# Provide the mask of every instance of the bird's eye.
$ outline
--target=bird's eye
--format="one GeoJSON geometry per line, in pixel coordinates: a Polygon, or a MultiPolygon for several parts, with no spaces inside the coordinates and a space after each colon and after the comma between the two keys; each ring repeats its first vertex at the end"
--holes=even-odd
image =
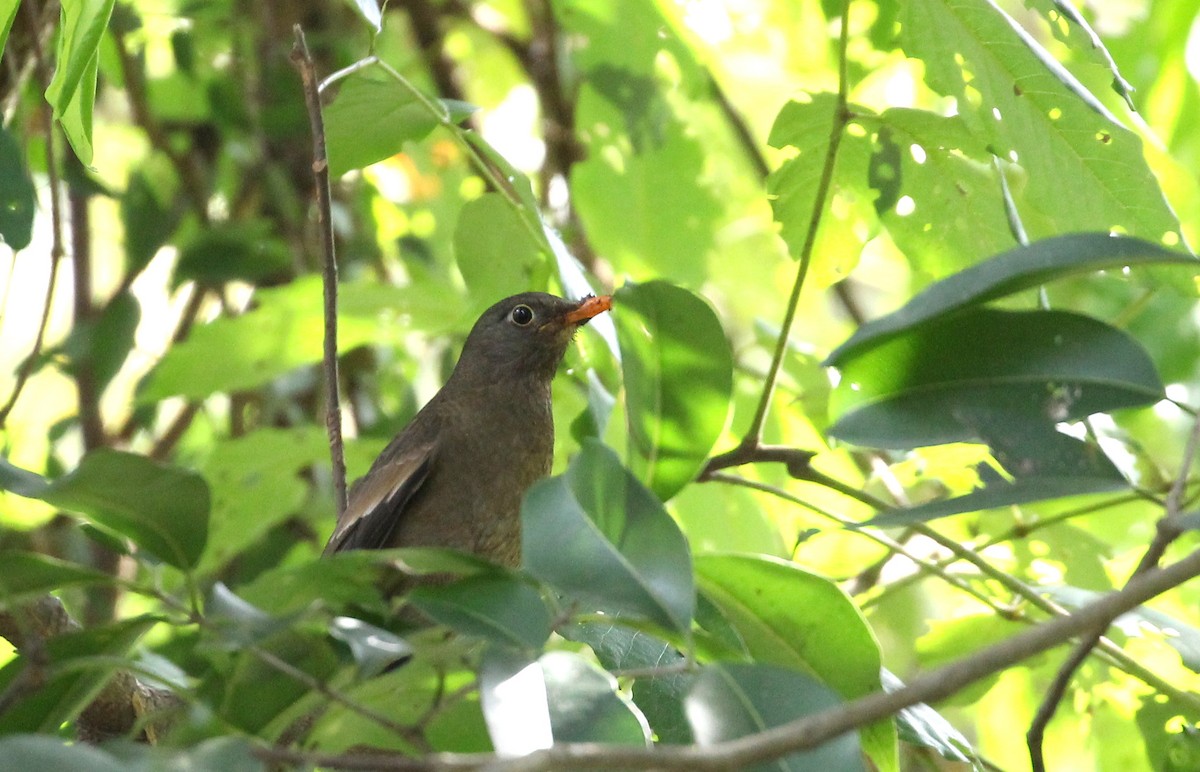
{"type": "Polygon", "coordinates": [[[510,320],[516,325],[520,327],[526,326],[532,322],[534,318],[534,311],[527,305],[522,304],[513,308],[510,314],[510,320]]]}

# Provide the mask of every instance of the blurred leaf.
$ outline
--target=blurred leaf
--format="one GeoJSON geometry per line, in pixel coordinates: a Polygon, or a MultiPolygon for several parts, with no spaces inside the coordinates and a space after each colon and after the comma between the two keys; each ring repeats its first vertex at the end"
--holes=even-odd
{"type": "MultiPolygon", "coordinates": [[[[1155,630],[1162,635],[1164,641],[1178,652],[1184,666],[1195,672],[1200,672],[1200,629],[1176,617],[1145,606],[1140,606],[1114,619],[1112,624],[1132,636],[1144,635],[1147,629],[1155,630]]],[[[1068,608],[1077,609],[1103,598],[1103,593],[1081,588],[1064,585],[1051,585],[1039,588],[1052,599],[1068,608]]]]}
{"type": "Polygon", "coordinates": [[[614,314],[621,349],[630,439],[635,452],[635,470],[660,498],[666,501],[696,476],[726,425],[732,390],[732,356],[719,320],[704,301],[688,291],[658,280],[640,285],[625,284],[614,296],[614,314]]]}
{"type": "Polygon", "coordinates": [[[570,598],[594,604],[604,611],[627,613],[645,618],[683,634],[689,629],[694,603],[691,560],[686,540],[659,501],[624,468],[612,450],[594,440],[587,440],[564,474],[538,483],[526,494],[522,509],[524,568],[570,598]]]}
{"type": "Polygon", "coordinates": [[[202,287],[217,287],[231,281],[243,281],[254,284],[269,280],[278,280],[287,276],[293,268],[293,260],[290,249],[273,231],[273,226],[265,220],[241,221],[208,226],[181,247],[173,278],[176,287],[190,279],[202,287]]]}
{"type": "MultiPolygon", "coordinates": [[[[806,675],[777,666],[762,664],[751,665],[727,663],[705,667],[686,701],[687,714],[698,743],[702,747],[751,735],[805,716],[836,708],[842,704],[836,693],[806,675]]],[[[755,765],[750,770],[774,770],[838,772],[861,772],[865,770],[856,734],[850,731],[810,751],[791,754],[776,761],[755,765]]]]}
{"type": "Polygon", "coordinates": [[[217,570],[264,536],[272,529],[303,508],[310,487],[301,475],[312,467],[328,465],[328,441],[322,427],[303,426],[287,429],[261,428],[240,437],[217,441],[200,469],[211,489],[213,498],[212,517],[206,549],[198,567],[201,573],[217,570]]]}
{"type": "Polygon", "coordinates": [[[3,557],[4,570],[0,574],[0,606],[10,608],[17,604],[47,595],[52,591],[74,586],[97,584],[111,584],[115,581],[112,576],[87,567],[38,553],[6,551],[3,557]]]}
{"type": "Polygon", "coordinates": [[[386,614],[387,606],[378,586],[383,578],[386,558],[375,551],[346,551],[316,560],[310,560],[294,565],[279,566],[263,573],[252,582],[238,588],[240,597],[272,614],[283,615],[299,613],[319,602],[336,611],[343,611],[353,606],[386,614]]]}
{"type": "Polygon", "coordinates": [[[382,16],[380,7],[377,0],[346,0],[364,21],[372,28],[375,33],[379,33],[382,28],[382,16]]]}
{"type": "Polygon", "coordinates": [[[954,98],[965,124],[1000,158],[1017,163],[1027,172],[1023,214],[1033,238],[1076,231],[1118,229],[1156,241],[1168,236],[1179,239],[1179,225],[1144,158],[1141,141],[1034,38],[995,4],[918,0],[900,4],[900,41],[907,56],[924,61],[925,82],[937,92],[954,98]]]}
{"type": "Polygon", "coordinates": [[[968,512],[975,512],[1065,497],[1114,492],[1128,488],[1130,483],[1119,475],[1077,473],[1069,476],[1042,476],[1018,478],[1011,480],[993,480],[985,487],[965,495],[909,507],[890,510],[865,521],[861,525],[883,528],[903,526],[968,512]]]}
{"type": "Polygon", "coordinates": [[[358,666],[360,678],[369,678],[380,674],[388,668],[393,667],[408,659],[413,655],[414,649],[403,638],[356,618],[341,616],[333,619],[330,628],[330,635],[347,644],[358,666]]]}
{"type": "Polygon", "coordinates": [[[122,762],[125,772],[263,772],[267,767],[254,753],[250,740],[241,737],[227,736],[208,739],[188,747],[150,747],[145,744],[126,741],[106,742],[103,748],[122,762]]]}
{"type": "Polygon", "coordinates": [[[241,598],[221,582],[216,582],[213,586],[206,605],[206,618],[217,635],[217,647],[234,651],[256,644],[290,627],[290,620],[284,617],[274,617],[241,598]]]}
{"type": "Polygon", "coordinates": [[[4,464],[0,471],[0,486],[19,495],[43,500],[58,507],[85,515],[100,525],[128,537],[138,546],[177,568],[186,569],[194,567],[206,543],[210,505],[208,486],[199,475],[174,467],[166,466],[139,455],[100,448],[86,455],[75,470],[49,483],[37,476],[4,464]]]}
{"type": "MultiPolygon", "coordinates": [[[[881,690],[879,645],[861,613],[853,603],[831,580],[805,571],[790,562],[762,557],[733,555],[706,555],[696,557],[696,572],[700,589],[718,608],[737,631],[753,661],[808,672],[849,700],[881,690]]],[[[897,769],[895,728],[890,720],[875,723],[862,730],[863,748],[881,770],[897,769]]]]}
{"type": "Polygon", "coordinates": [[[649,729],[635,708],[619,696],[617,681],[613,676],[576,654],[564,651],[552,651],[544,654],[539,661],[544,677],[554,741],[558,743],[590,742],[642,746],[649,745],[649,729]]]}
{"type": "Polygon", "coordinates": [[[543,281],[546,267],[541,244],[536,243],[512,204],[498,193],[487,193],[463,206],[454,230],[453,243],[458,267],[473,298],[481,302],[508,296],[539,287],[534,276],[541,272],[543,281]]]}
{"type": "Polygon", "coordinates": [[[69,360],[63,369],[77,375],[86,365],[99,391],[103,390],[122,367],[134,346],[136,330],[141,318],[141,306],[131,292],[123,291],[114,296],[105,306],[97,318],[77,321],[62,347],[69,360]]]}
{"type": "Polygon", "coordinates": [[[1136,238],[1095,233],[1081,233],[1045,239],[1023,247],[1016,248],[958,272],[926,288],[897,311],[864,324],[853,335],[830,354],[825,363],[836,367],[899,334],[933,319],[969,305],[987,302],[1069,276],[1107,270],[1161,264],[1200,267],[1197,259],[1136,238]]]}
{"type": "Polygon", "coordinates": [[[503,574],[484,575],[466,577],[447,584],[417,586],[408,595],[409,602],[434,620],[464,634],[482,637],[500,645],[521,649],[539,650],[551,633],[550,613],[537,591],[517,577],[503,574]]]}
{"type": "Polygon", "coordinates": [[[832,396],[831,409],[838,418],[829,433],[851,443],[873,447],[906,448],[986,438],[990,429],[1015,421],[1053,424],[1121,408],[1154,403],[1163,398],[1163,386],[1151,361],[1137,342],[1124,333],[1092,318],[1059,311],[1010,312],[981,308],[970,308],[911,329],[906,334],[838,358],[841,379],[832,396]]]}
{"type": "Polygon", "coordinates": [[[555,740],[551,724],[546,683],[542,668],[528,654],[494,645],[489,646],[483,657],[479,671],[480,702],[495,752],[505,756],[525,755],[551,746],[555,740]]]}
{"type": "MultiPolygon", "coordinates": [[[[15,138],[7,129],[0,127],[0,238],[14,251],[24,249],[30,243],[35,212],[36,198],[34,186],[26,169],[21,148],[15,138]]],[[[2,25],[7,11],[9,24],[18,4],[14,2],[10,11],[0,7],[0,30],[7,31],[7,26],[2,25]]],[[[3,50],[3,36],[0,34],[0,50],[3,50]]]]}
{"type": "MultiPolygon", "coordinates": [[[[216,392],[255,388],[299,366],[321,362],[323,337],[322,292],[320,276],[305,276],[284,286],[256,292],[258,307],[237,318],[221,318],[193,329],[187,341],[172,346],[148,378],[138,399],[144,404],[176,395],[200,400],[216,392]]],[[[457,321],[462,308],[459,297],[447,289],[431,282],[404,288],[365,282],[340,284],[339,349],[343,354],[359,346],[398,341],[408,326],[405,321],[411,319],[412,326],[431,333],[441,332],[457,321]]]]}
{"type": "MultiPolygon", "coordinates": [[[[326,138],[331,176],[335,178],[351,170],[365,167],[399,153],[405,142],[421,140],[440,124],[438,118],[431,114],[411,90],[394,78],[374,72],[351,75],[340,82],[336,98],[324,111],[326,138]]],[[[432,100],[446,109],[451,121],[456,123],[473,113],[476,108],[461,102],[432,100]]]]}
{"type": "Polygon", "coordinates": [[[19,699],[0,714],[0,735],[32,731],[54,733],[65,723],[73,720],[95,697],[120,667],[129,650],[158,620],[151,617],[137,617],[108,625],[62,634],[45,642],[46,665],[33,665],[25,654],[20,654],[0,669],[0,693],[14,687],[12,696],[19,699]],[[18,683],[30,667],[41,667],[41,680],[36,688],[27,693],[18,683]]]}
{"type": "Polygon", "coordinates": [[[100,44],[115,4],[115,0],[81,0],[62,4],[60,19],[60,31],[56,55],[57,67],[45,95],[80,161],[85,167],[92,163],[92,115],[95,96],[100,44]]]}
{"type": "Polygon", "coordinates": [[[125,239],[125,268],[127,280],[139,275],[175,230],[181,219],[181,209],[172,206],[172,196],[178,186],[172,169],[164,165],[158,157],[152,157],[140,168],[133,171],[120,202],[120,213],[125,239]]]}
{"type": "Polygon", "coordinates": [[[2,54],[9,34],[18,9],[20,5],[20,0],[0,0],[0,54],[2,54]]]}
{"type": "Polygon", "coordinates": [[[20,734],[0,737],[0,756],[12,769],[48,772],[128,772],[129,767],[95,746],[83,743],[71,743],[52,735],[20,734]]]}

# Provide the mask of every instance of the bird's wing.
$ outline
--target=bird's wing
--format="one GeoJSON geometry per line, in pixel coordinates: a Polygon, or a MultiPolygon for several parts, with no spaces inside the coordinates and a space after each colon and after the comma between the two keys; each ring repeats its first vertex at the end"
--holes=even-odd
{"type": "Polygon", "coordinates": [[[406,447],[390,456],[387,451],[366,476],[357,481],[350,491],[349,502],[324,550],[325,555],[349,549],[378,549],[390,546],[391,537],[402,517],[405,507],[429,475],[435,443],[431,441],[406,447]]]}

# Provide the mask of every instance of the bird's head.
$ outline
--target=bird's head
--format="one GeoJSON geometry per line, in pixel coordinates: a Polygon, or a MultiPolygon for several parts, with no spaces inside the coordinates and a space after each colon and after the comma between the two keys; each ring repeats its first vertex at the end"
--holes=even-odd
{"type": "Polygon", "coordinates": [[[495,304],[482,314],[469,334],[455,372],[455,378],[469,377],[471,381],[508,380],[530,378],[548,383],[553,377],[576,330],[596,315],[611,308],[611,296],[588,297],[578,301],[569,301],[546,293],[528,292],[509,297],[495,304]],[[468,367],[472,372],[459,372],[468,367]]]}

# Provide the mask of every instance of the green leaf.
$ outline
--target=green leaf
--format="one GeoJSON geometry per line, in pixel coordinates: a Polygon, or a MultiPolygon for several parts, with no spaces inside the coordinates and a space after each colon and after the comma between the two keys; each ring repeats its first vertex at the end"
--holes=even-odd
{"type": "Polygon", "coordinates": [[[126,190],[120,201],[120,212],[125,240],[125,270],[128,278],[138,276],[175,230],[181,219],[181,208],[171,206],[172,198],[178,186],[172,169],[158,156],[154,156],[131,174],[126,190]]]}
{"type": "Polygon", "coordinates": [[[123,366],[134,346],[136,330],[141,318],[141,308],[138,301],[130,291],[122,291],[113,297],[105,306],[97,318],[77,321],[62,349],[69,359],[64,369],[76,375],[83,368],[87,368],[98,389],[102,391],[123,366]]]}
{"type": "MultiPolygon", "coordinates": [[[[776,666],[763,664],[747,665],[729,663],[705,667],[688,697],[686,704],[687,713],[699,745],[706,746],[751,735],[802,717],[838,707],[842,703],[835,692],[804,674],[776,666]]],[[[863,772],[864,767],[856,733],[848,732],[810,751],[791,754],[778,760],[755,765],[749,770],[787,770],[791,772],[863,772]]]]}
{"type": "Polygon", "coordinates": [[[1200,267],[1197,259],[1136,238],[1095,233],[1079,233],[1039,241],[1029,245],[1016,248],[954,274],[928,287],[895,312],[871,321],[861,327],[826,359],[825,365],[836,366],[872,347],[880,345],[888,339],[934,318],[968,306],[987,302],[1069,276],[1158,264],[1200,267]]]}
{"type": "Polygon", "coordinates": [[[871,162],[874,169],[889,161],[887,180],[872,181],[872,187],[889,193],[874,202],[877,210],[892,239],[915,269],[940,277],[1016,244],[1006,217],[1000,183],[984,144],[967,130],[960,116],[944,116],[921,110],[895,108],[884,111],[879,117],[880,125],[871,162]]]}
{"type": "Polygon", "coordinates": [[[655,281],[644,284],[623,286],[614,296],[614,317],[621,349],[630,439],[634,452],[633,462],[640,477],[663,500],[669,499],[696,476],[726,425],[732,392],[732,355],[719,320],[706,303],[688,291],[665,282],[655,281]]]}
{"type": "MultiPolygon", "coordinates": [[[[1010,481],[996,480],[988,483],[984,488],[961,496],[905,508],[889,510],[866,521],[861,525],[882,528],[904,526],[962,513],[982,511],[1065,497],[1115,492],[1129,488],[1129,483],[1119,474],[1077,473],[1066,476],[1041,476],[1018,478],[1010,481]]],[[[1081,451],[1071,457],[1077,458],[1083,455],[1081,451]]]]}
{"type": "Polygon", "coordinates": [[[44,596],[52,591],[74,586],[98,584],[112,584],[115,578],[103,572],[38,553],[6,551],[3,558],[4,570],[0,574],[0,606],[11,608],[16,604],[44,596]]]}
{"type": "Polygon", "coordinates": [[[501,645],[521,649],[540,650],[552,631],[550,613],[537,591],[517,577],[504,574],[484,575],[465,578],[448,584],[418,586],[409,593],[408,601],[435,621],[465,634],[482,637],[501,645]]]}
{"type": "Polygon", "coordinates": [[[840,381],[832,395],[831,410],[838,418],[829,433],[848,442],[873,447],[904,448],[989,438],[989,432],[1021,420],[1047,425],[1122,408],[1151,404],[1163,398],[1164,388],[1148,355],[1132,337],[1095,319],[1061,311],[1003,311],[984,308],[971,308],[907,330],[907,334],[839,356],[840,381]]]}
{"type": "Polygon", "coordinates": [[[0,0],[0,54],[3,53],[10,31],[18,9],[20,6],[20,0],[0,0]]]}
{"type": "MultiPolygon", "coordinates": [[[[337,177],[351,170],[365,167],[399,153],[405,142],[424,139],[440,122],[409,88],[394,78],[373,72],[352,75],[340,82],[337,96],[324,112],[327,148],[331,175],[337,177]]],[[[463,102],[441,102],[453,123],[473,113],[476,108],[463,102]]]]}
{"type": "Polygon", "coordinates": [[[115,0],[77,0],[63,3],[60,18],[60,31],[56,58],[58,65],[45,94],[81,162],[86,166],[92,163],[92,116],[98,69],[100,43],[115,5],[115,0]]]}
{"type": "Polygon", "coordinates": [[[500,193],[488,193],[463,205],[454,231],[453,244],[458,267],[473,298],[481,302],[509,296],[536,287],[535,276],[545,277],[547,267],[542,244],[536,243],[516,209],[500,193]]]}
{"type": "Polygon", "coordinates": [[[177,568],[188,569],[195,565],[206,543],[210,505],[209,490],[201,477],[191,472],[157,463],[143,456],[101,448],[86,455],[75,470],[49,483],[34,475],[7,466],[0,485],[19,495],[43,500],[55,506],[84,515],[97,524],[128,537],[138,546],[177,568]]]}
{"type": "MultiPolygon", "coordinates": [[[[763,557],[735,555],[706,555],[695,558],[698,586],[736,630],[753,661],[810,673],[848,700],[881,690],[879,645],[858,608],[833,582],[782,560],[763,557]]],[[[862,729],[863,748],[881,770],[897,769],[895,729],[891,721],[882,721],[862,729]]]]}
{"type": "MultiPolygon", "coordinates": [[[[770,174],[767,180],[767,189],[776,221],[780,223],[780,234],[787,245],[789,254],[796,260],[801,256],[813,220],[816,195],[824,172],[836,107],[835,94],[824,92],[808,95],[807,102],[789,101],[777,115],[767,142],[775,148],[795,147],[796,153],[770,174]]],[[[868,177],[870,146],[866,138],[847,133],[842,137],[832,175],[832,193],[864,188],[868,177]]],[[[833,218],[829,205],[829,198],[823,216],[833,218]]],[[[867,115],[872,111],[855,105],[855,110],[867,115]]],[[[851,266],[841,267],[844,274],[851,266]]]]}
{"type": "Polygon", "coordinates": [[[266,571],[250,583],[239,587],[239,595],[248,602],[276,615],[296,614],[319,603],[340,612],[353,607],[371,610],[381,614],[386,613],[388,607],[377,586],[381,582],[387,557],[374,550],[340,552],[318,560],[311,560],[295,565],[280,566],[266,571]]]}
{"type": "Polygon", "coordinates": [[[83,743],[69,743],[55,736],[27,734],[0,737],[0,757],[13,769],[47,772],[128,772],[129,767],[95,746],[83,743]]]}
{"type": "Polygon", "coordinates": [[[306,426],[287,429],[262,428],[233,439],[217,441],[200,469],[212,491],[212,516],[206,550],[198,568],[202,574],[223,567],[240,552],[264,537],[269,531],[302,509],[306,500],[309,483],[302,479],[302,473],[314,467],[328,465],[328,441],[322,427],[306,426]]]}
{"type": "Polygon", "coordinates": [[[570,597],[592,604],[607,612],[626,613],[645,618],[676,632],[687,633],[695,602],[689,549],[685,539],[660,502],[623,467],[613,451],[595,440],[587,440],[565,474],[537,483],[526,495],[522,509],[524,566],[528,571],[570,597]]]}
{"type": "MultiPolygon", "coordinates": [[[[597,658],[607,671],[662,669],[668,671],[686,664],[686,658],[674,646],[650,634],[617,624],[581,623],[558,628],[557,632],[567,639],[584,643],[591,647],[597,658]]],[[[695,679],[694,673],[677,671],[655,676],[640,676],[633,682],[632,693],[635,704],[648,721],[659,743],[692,744],[694,740],[683,709],[683,702],[695,679]]]]}
{"type": "MultiPolygon", "coordinates": [[[[47,641],[45,654],[48,664],[42,665],[43,675],[39,687],[0,713],[0,735],[23,732],[56,732],[65,723],[74,719],[95,697],[110,679],[130,649],[158,620],[150,617],[138,617],[109,625],[59,635],[47,641]]],[[[0,692],[6,692],[29,667],[40,667],[30,663],[26,655],[20,654],[0,670],[0,692]]]]}
{"type": "Polygon", "coordinates": [[[272,225],[264,220],[252,220],[213,225],[206,228],[181,247],[173,278],[176,287],[190,279],[203,287],[217,287],[231,281],[243,281],[254,284],[286,277],[293,267],[293,259],[289,247],[273,233],[272,225]]]}
{"type": "Polygon", "coordinates": [[[648,726],[636,709],[619,696],[616,678],[575,653],[563,651],[552,651],[542,655],[539,661],[544,677],[554,741],[558,743],[590,742],[623,745],[645,746],[649,745],[648,726]]]}
{"type": "MultiPolygon", "coordinates": [[[[0,238],[15,251],[23,249],[30,244],[36,203],[35,189],[24,164],[22,151],[14,136],[6,128],[0,127],[0,238]]],[[[0,21],[5,10],[0,8],[0,21]]],[[[0,39],[0,51],[4,47],[0,39]]],[[[17,9],[14,2],[13,13],[17,9]]]]}
{"type": "MultiPolygon", "coordinates": [[[[258,307],[236,318],[221,318],[209,324],[196,327],[186,341],[172,347],[149,377],[138,397],[144,405],[173,395],[202,400],[214,393],[255,388],[300,366],[321,362],[323,334],[322,288],[320,276],[307,276],[285,286],[256,292],[258,307]]],[[[459,320],[462,305],[458,296],[445,287],[428,282],[418,286],[401,288],[370,282],[340,284],[339,349],[343,354],[358,346],[400,340],[408,325],[396,321],[411,318],[413,327],[439,333],[459,320]]]]}
{"type": "Polygon", "coordinates": [[[995,155],[1018,164],[1027,172],[1021,215],[1033,238],[1077,231],[1119,229],[1151,240],[1180,239],[1179,226],[1143,156],[1141,139],[1127,128],[1063,66],[996,4],[979,0],[916,0],[900,4],[900,42],[908,56],[924,61],[926,82],[937,92],[956,99],[956,109],[971,130],[995,155]]]}
{"type": "MultiPolygon", "coordinates": [[[[899,739],[907,743],[932,749],[945,759],[969,764],[975,761],[975,755],[970,743],[953,725],[934,709],[922,702],[899,711],[895,716],[899,739]]],[[[903,682],[888,670],[884,668],[882,675],[884,687],[889,693],[903,687],[903,682]]]]}

